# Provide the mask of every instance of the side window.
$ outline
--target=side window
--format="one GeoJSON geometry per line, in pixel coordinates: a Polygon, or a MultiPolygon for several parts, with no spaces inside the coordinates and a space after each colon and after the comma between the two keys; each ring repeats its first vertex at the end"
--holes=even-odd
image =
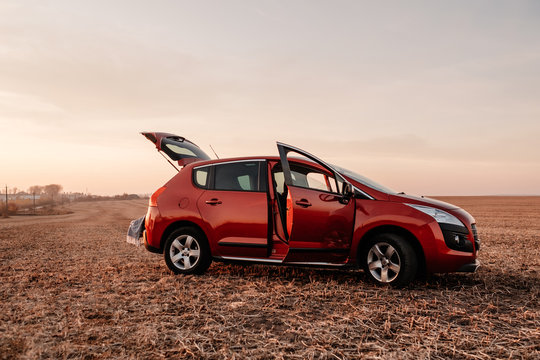
{"type": "MultiPolygon", "coordinates": [[[[277,165],[273,172],[274,180],[276,184],[276,192],[283,194],[284,192],[284,176],[282,171],[279,165],[277,165]]],[[[293,180],[293,185],[301,187],[309,187],[308,183],[309,181],[306,176],[306,175],[300,172],[292,170],[291,172],[291,176],[293,180]]]]}
{"type": "Polygon", "coordinates": [[[266,191],[266,186],[260,179],[259,173],[261,167],[264,167],[264,162],[258,161],[247,161],[245,162],[238,162],[219,165],[215,165],[214,170],[214,190],[221,190],[246,191],[266,191]]]}
{"type": "Polygon", "coordinates": [[[301,187],[309,187],[308,183],[307,174],[300,171],[296,171],[291,169],[291,176],[293,181],[293,185],[301,187]]]}
{"type": "MultiPolygon", "coordinates": [[[[291,161],[290,166],[292,185],[294,186],[336,193],[337,191],[336,182],[334,177],[318,169],[316,169],[306,165],[295,163],[291,161]]],[[[284,190],[284,176],[280,165],[278,163],[273,171],[274,180],[276,184],[276,192],[283,194],[284,190]]]]}
{"type": "Polygon", "coordinates": [[[327,177],[324,174],[316,172],[311,172],[306,175],[308,186],[309,188],[321,190],[326,191],[330,191],[326,181],[327,177]]]}
{"type": "Polygon", "coordinates": [[[291,175],[294,187],[295,186],[330,192],[336,192],[336,182],[334,177],[320,170],[309,167],[308,166],[298,165],[292,163],[290,164],[291,170],[291,175]]]}
{"type": "Polygon", "coordinates": [[[208,188],[209,178],[209,172],[210,168],[211,167],[207,166],[205,167],[197,168],[193,170],[193,180],[195,184],[199,187],[204,188],[208,188]]]}

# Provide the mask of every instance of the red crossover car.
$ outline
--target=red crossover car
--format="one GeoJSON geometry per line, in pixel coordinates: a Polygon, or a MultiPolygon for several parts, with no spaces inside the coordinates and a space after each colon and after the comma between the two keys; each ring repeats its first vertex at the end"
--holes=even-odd
{"type": "Polygon", "coordinates": [[[155,144],[156,148],[181,166],[177,174],[151,196],[146,217],[133,222],[129,233],[137,242],[141,236],[148,251],[164,254],[166,264],[174,273],[195,274],[203,273],[213,260],[226,261],[239,261],[286,265],[306,265],[363,268],[366,274],[376,282],[384,284],[406,285],[420,273],[451,272],[474,272],[480,266],[477,257],[480,244],[473,217],[462,209],[444,202],[397,193],[351,171],[329,164],[298,148],[277,142],[279,156],[247,157],[211,160],[198,146],[182,137],[171,134],[151,132],[142,134],[155,144]]]}

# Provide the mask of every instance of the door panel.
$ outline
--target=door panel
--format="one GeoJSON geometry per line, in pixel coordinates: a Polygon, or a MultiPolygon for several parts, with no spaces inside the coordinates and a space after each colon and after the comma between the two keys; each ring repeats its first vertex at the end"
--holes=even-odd
{"type": "Polygon", "coordinates": [[[226,256],[267,257],[267,233],[268,213],[267,194],[263,192],[231,191],[207,190],[201,196],[198,201],[198,207],[203,219],[210,224],[212,231],[208,240],[214,243],[212,247],[218,249],[215,255],[226,256]]]}
{"type": "Polygon", "coordinates": [[[292,201],[293,223],[289,238],[289,251],[286,261],[318,262],[342,262],[347,258],[351,243],[354,222],[355,206],[354,201],[349,201],[347,205],[341,202],[341,195],[299,187],[289,186],[289,191],[292,201]]]}
{"type": "Polygon", "coordinates": [[[341,176],[329,165],[309,153],[289,145],[278,143],[278,147],[285,186],[288,190],[288,202],[286,214],[288,231],[289,250],[285,262],[311,262],[342,263],[347,260],[351,246],[355,217],[355,199],[341,193],[346,180],[341,176]],[[307,160],[289,159],[289,153],[306,158],[307,160]]]}

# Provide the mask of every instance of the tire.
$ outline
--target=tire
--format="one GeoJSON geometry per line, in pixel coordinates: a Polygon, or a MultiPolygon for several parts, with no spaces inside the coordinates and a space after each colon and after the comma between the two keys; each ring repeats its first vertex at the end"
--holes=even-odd
{"type": "Polygon", "coordinates": [[[418,263],[416,254],[413,248],[405,239],[398,235],[390,233],[386,233],[375,236],[366,243],[360,259],[365,272],[372,281],[382,285],[390,285],[399,287],[407,285],[415,278],[418,267],[418,263]]]}
{"type": "Polygon", "coordinates": [[[205,235],[197,229],[192,227],[181,227],[171,233],[166,240],[164,248],[164,258],[168,268],[176,274],[203,274],[208,268],[212,261],[208,243],[205,235]]]}

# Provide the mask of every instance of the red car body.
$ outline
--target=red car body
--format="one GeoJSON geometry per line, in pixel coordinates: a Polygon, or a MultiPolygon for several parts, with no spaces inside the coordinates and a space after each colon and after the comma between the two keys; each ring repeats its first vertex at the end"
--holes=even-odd
{"type": "Polygon", "coordinates": [[[175,135],[159,133],[143,133],[158,149],[184,166],[178,173],[152,195],[146,216],[143,240],[147,250],[164,254],[168,265],[175,272],[190,272],[187,264],[193,265],[205,251],[208,258],[198,272],[203,272],[212,260],[237,261],[290,265],[355,266],[363,268],[376,281],[382,283],[407,284],[417,273],[456,272],[474,272],[478,267],[477,254],[480,244],[476,234],[475,219],[463,209],[437,200],[395,193],[347,170],[328,164],[304,151],[278,142],[280,156],[248,157],[212,160],[192,143],[175,135]],[[201,244],[190,250],[185,239],[183,245],[171,245],[178,229],[192,229],[187,238],[199,239],[201,244]],[[182,258],[177,264],[181,269],[171,264],[171,259],[182,258]],[[293,154],[304,158],[289,157],[293,154]]]}

